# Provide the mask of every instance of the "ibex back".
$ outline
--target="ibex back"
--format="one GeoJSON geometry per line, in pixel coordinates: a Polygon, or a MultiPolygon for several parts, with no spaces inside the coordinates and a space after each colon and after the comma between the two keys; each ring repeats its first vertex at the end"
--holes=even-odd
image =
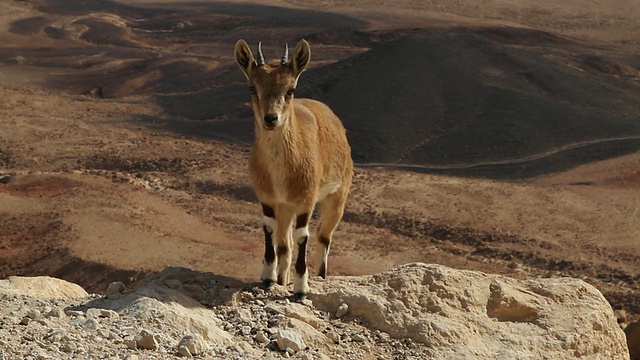
{"type": "Polygon", "coordinates": [[[278,65],[266,64],[259,44],[257,62],[244,39],[239,40],[235,47],[235,60],[248,79],[255,119],[255,139],[250,156],[249,167],[252,186],[262,206],[265,243],[265,252],[261,279],[268,287],[274,282],[283,285],[288,285],[293,245],[297,244],[298,250],[295,266],[294,293],[298,298],[304,298],[309,290],[306,257],[306,247],[309,236],[309,222],[316,203],[320,204],[320,217],[315,254],[315,264],[318,274],[325,279],[327,272],[327,261],[333,233],[342,217],[353,174],[353,164],[345,130],[337,116],[323,103],[308,99],[294,99],[294,93],[300,74],[304,71],[310,60],[310,46],[305,40],[301,40],[294,49],[290,61],[288,46],[282,59],[278,65]]]}

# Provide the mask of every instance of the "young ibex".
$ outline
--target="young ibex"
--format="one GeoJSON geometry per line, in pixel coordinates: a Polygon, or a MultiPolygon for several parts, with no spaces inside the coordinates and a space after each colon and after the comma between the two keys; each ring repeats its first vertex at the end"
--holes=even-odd
{"type": "Polygon", "coordinates": [[[275,281],[282,285],[288,285],[293,241],[299,246],[295,267],[294,294],[299,298],[304,298],[309,290],[306,257],[306,247],[309,234],[308,225],[316,203],[320,203],[320,222],[317,235],[318,245],[315,252],[315,264],[318,275],[326,279],[328,255],[333,233],[342,217],[353,174],[353,164],[345,130],[337,116],[323,103],[308,99],[294,99],[294,93],[299,77],[310,61],[310,46],[305,40],[301,40],[294,49],[290,60],[288,45],[279,65],[266,64],[259,44],[257,62],[244,39],[238,41],[235,47],[235,60],[248,79],[255,120],[255,139],[250,156],[249,165],[251,184],[262,206],[265,241],[265,252],[261,279],[267,287],[275,281]]]}

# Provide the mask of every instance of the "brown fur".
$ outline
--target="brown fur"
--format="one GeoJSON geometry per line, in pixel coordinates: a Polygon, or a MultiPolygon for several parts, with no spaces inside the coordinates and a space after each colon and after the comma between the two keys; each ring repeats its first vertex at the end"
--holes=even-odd
{"type": "MultiPolygon", "coordinates": [[[[297,241],[301,252],[306,248],[304,230],[299,230],[300,239],[292,239],[291,227],[295,218],[305,214],[311,214],[316,203],[320,201],[321,215],[318,237],[323,239],[316,251],[316,265],[319,269],[326,269],[326,260],[333,231],[342,217],[353,174],[353,165],[344,127],[336,115],[323,103],[308,99],[294,99],[290,91],[296,87],[298,78],[308,63],[310,56],[309,44],[303,39],[295,48],[291,62],[278,66],[258,64],[244,41],[240,40],[236,45],[236,61],[247,77],[253,90],[252,101],[255,117],[255,141],[250,155],[249,168],[251,183],[256,194],[261,202],[275,209],[275,246],[292,249],[293,241],[297,241]],[[274,123],[267,121],[266,115],[278,116],[274,123]]],[[[291,252],[278,255],[278,278],[286,284],[288,280],[288,268],[291,262],[291,252]]],[[[303,295],[307,292],[306,277],[301,280],[294,285],[294,291],[303,295]]],[[[268,271],[266,262],[262,280],[273,281],[272,275],[265,275],[268,271]]],[[[296,228],[302,229],[309,225],[296,220],[296,228]]]]}

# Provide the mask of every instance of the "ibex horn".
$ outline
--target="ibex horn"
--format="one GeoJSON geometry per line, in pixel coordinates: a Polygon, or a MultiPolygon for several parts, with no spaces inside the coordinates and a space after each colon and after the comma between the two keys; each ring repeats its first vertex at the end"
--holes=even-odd
{"type": "Polygon", "coordinates": [[[265,61],[264,56],[262,52],[261,46],[261,42],[259,42],[258,49],[258,65],[261,66],[265,65],[265,61]]]}
{"type": "Polygon", "coordinates": [[[289,52],[288,43],[285,43],[285,51],[283,56],[281,62],[282,65],[286,65],[288,63],[289,59],[289,52]]]}

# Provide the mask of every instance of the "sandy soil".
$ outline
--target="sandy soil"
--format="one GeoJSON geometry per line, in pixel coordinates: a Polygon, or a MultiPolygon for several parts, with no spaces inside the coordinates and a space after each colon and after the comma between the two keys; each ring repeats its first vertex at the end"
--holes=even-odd
{"type": "Polygon", "coordinates": [[[270,6],[242,2],[106,1],[65,2],[32,0],[0,2],[0,276],[49,274],[78,283],[91,291],[102,292],[113,279],[130,283],[168,266],[183,266],[245,279],[257,279],[262,264],[261,212],[248,185],[246,163],[252,135],[252,118],[244,78],[232,60],[232,46],[239,37],[253,44],[263,40],[267,57],[278,58],[284,42],[306,37],[312,44],[312,69],[302,76],[300,94],[324,100],[341,116],[348,130],[357,167],[347,213],[336,234],[330,262],[330,274],[366,274],[416,260],[525,278],[533,276],[570,276],[582,278],[599,288],[616,309],[628,312],[628,320],[640,317],[640,226],[640,126],[636,123],[640,112],[640,7],[633,1],[536,1],[522,2],[487,0],[470,7],[454,0],[428,5],[421,1],[379,2],[285,1],[273,0],[270,6]]]}

